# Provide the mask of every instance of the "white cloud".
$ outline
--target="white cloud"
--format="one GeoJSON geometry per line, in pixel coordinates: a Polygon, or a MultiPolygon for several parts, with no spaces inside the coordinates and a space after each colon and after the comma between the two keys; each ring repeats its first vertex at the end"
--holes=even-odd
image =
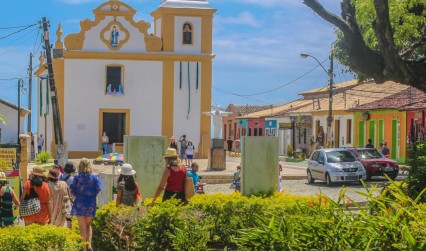
{"type": "Polygon", "coordinates": [[[238,15],[239,16],[233,17],[228,17],[216,16],[215,19],[215,23],[218,24],[235,24],[244,25],[256,28],[258,28],[262,26],[262,22],[259,21],[254,15],[249,12],[243,12],[238,15]]]}

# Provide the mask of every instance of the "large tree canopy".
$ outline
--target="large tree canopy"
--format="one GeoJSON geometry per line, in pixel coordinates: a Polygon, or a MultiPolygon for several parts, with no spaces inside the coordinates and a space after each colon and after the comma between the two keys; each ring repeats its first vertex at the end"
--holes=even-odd
{"type": "Polygon", "coordinates": [[[304,0],[304,3],[321,17],[339,29],[334,49],[338,52],[337,59],[355,72],[368,78],[374,78],[377,83],[390,80],[415,87],[426,92],[426,0],[341,0],[341,17],[329,12],[316,0],[304,0]]]}

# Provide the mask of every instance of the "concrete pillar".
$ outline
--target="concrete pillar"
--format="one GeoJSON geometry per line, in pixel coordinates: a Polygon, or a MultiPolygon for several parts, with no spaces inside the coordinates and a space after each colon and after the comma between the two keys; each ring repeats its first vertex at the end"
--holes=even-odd
{"type": "Polygon", "coordinates": [[[242,138],[241,146],[242,152],[241,189],[241,193],[246,196],[261,194],[268,194],[278,190],[278,177],[279,173],[278,168],[278,138],[274,137],[247,136],[242,138]]]}
{"type": "Polygon", "coordinates": [[[138,183],[143,198],[152,198],[161,179],[165,166],[163,157],[168,145],[166,137],[160,136],[126,136],[124,138],[124,162],[131,164],[136,173],[136,180],[138,183]]]}
{"type": "Polygon", "coordinates": [[[19,137],[21,147],[20,152],[20,161],[19,166],[20,174],[24,182],[28,179],[27,170],[28,165],[31,155],[31,139],[29,135],[24,134],[20,134],[19,137]]]}

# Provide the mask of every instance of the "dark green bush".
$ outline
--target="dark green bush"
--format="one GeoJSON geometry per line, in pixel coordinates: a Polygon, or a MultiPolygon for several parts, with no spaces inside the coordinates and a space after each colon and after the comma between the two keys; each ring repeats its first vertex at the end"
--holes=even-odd
{"type": "MultiPolygon", "coordinates": [[[[408,184],[408,190],[409,194],[413,197],[417,197],[426,187],[426,143],[415,143],[409,151],[409,173],[406,181],[408,184]]],[[[421,201],[426,202],[426,194],[422,194],[421,201]]]]}

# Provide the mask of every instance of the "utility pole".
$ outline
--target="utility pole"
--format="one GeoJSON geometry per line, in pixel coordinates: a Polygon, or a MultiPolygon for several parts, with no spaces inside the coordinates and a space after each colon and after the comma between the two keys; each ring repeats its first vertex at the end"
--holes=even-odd
{"type": "Polygon", "coordinates": [[[332,144],[333,144],[332,139],[332,126],[333,118],[332,113],[333,93],[333,55],[331,52],[330,57],[330,68],[328,72],[329,76],[329,108],[327,120],[327,143],[332,144]]]}
{"type": "Polygon", "coordinates": [[[32,115],[32,111],[31,112],[32,107],[32,61],[33,55],[31,52],[30,55],[29,72],[29,79],[28,77],[29,85],[29,94],[28,109],[31,113],[29,114],[27,122],[28,122],[27,127],[27,131],[30,132],[32,131],[31,127],[32,127],[31,123],[32,123],[31,117],[32,115]]]}
{"type": "Polygon", "coordinates": [[[21,150],[20,137],[19,139],[20,131],[20,117],[21,111],[20,100],[22,84],[22,80],[20,79],[18,79],[18,119],[17,123],[18,127],[17,134],[17,146],[18,144],[17,151],[16,163],[19,167],[19,164],[21,160],[20,155],[21,150]]]}
{"type": "Polygon", "coordinates": [[[62,131],[60,117],[59,109],[58,105],[57,92],[55,84],[53,68],[52,61],[51,49],[51,45],[49,39],[49,33],[48,28],[49,24],[45,16],[42,20],[44,33],[43,37],[44,39],[47,64],[50,94],[51,98],[54,128],[55,140],[57,157],[59,164],[64,165],[65,163],[65,157],[64,153],[62,131]]]}

